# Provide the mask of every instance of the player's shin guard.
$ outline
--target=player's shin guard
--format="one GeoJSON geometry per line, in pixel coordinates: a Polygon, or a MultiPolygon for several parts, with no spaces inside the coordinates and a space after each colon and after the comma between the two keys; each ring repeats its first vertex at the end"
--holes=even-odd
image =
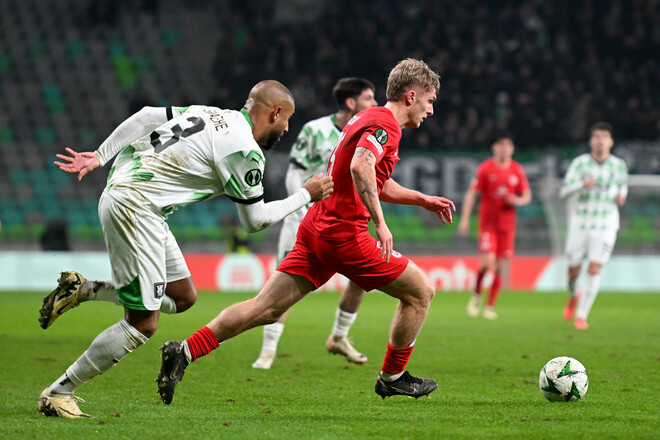
{"type": "Polygon", "coordinates": [[[142,334],[124,319],[106,329],[97,336],[87,350],[69,367],[64,375],[51,385],[50,390],[55,393],[70,394],[78,387],[95,376],[102,374],[113,366],[135,349],[147,342],[148,338],[142,334]]]}
{"type": "Polygon", "coordinates": [[[190,336],[185,342],[188,349],[185,354],[190,355],[189,362],[192,362],[201,357],[206,355],[218,347],[219,345],[217,338],[211,330],[206,326],[205,326],[190,336]]]}
{"type": "Polygon", "coordinates": [[[493,279],[489,296],[487,304],[490,307],[494,307],[495,304],[500,291],[502,282],[501,275],[496,274],[493,279]]]}
{"type": "Polygon", "coordinates": [[[381,375],[387,380],[395,380],[403,373],[412,353],[414,346],[414,341],[410,346],[403,348],[395,348],[388,342],[385,358],[383,364],[381,375]]]}

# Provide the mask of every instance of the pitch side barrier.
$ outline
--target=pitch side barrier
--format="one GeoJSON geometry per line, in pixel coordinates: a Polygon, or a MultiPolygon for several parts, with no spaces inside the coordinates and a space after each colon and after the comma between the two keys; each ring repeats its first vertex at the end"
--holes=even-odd
{"type": "MultiPolygon", "coordinates": [[[[62,270],[77,270],[90,279],[111,279],[108,255],[104,252],[47,252],[31,251],[21,252],[7,251],[0,253],[0,291],[51,291],[62,270]]],[[[276,267],[276,256],[272,254],[185,254],[186,260],[197,288],[201,290],[217,290],[223,292],[254,292],[259,290],[276,267]]],[[[507,277],[507,289],[516,291],[561,292],[566,291],[566,263],[562,257],[538,256],[519,256],[512,259],[507,277]]],[[[602,276],[602,290],[621,292],[645,292],[660,293],[660,256],[613,256],[602,276]]],[[[474,283],[478,261],[476,256],[407,255],[426,272],[438,291],[459,292],[470,290],[474,283]]],[[[344,277],[337,275],[319,290],[326,291],[337,291],[342,289],[347,281],[344,277]]],[[[490,276],[486,275],[485,284],[490,284],[490,276]]]]}

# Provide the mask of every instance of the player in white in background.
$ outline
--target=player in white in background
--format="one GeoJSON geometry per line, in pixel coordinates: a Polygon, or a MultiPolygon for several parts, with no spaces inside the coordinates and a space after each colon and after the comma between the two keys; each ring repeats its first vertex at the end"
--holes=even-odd
{"type": "MultiPolygon", "coordinates": [[[[285,181],[288,194],[294,194],[310,176],[326,172],[329,158],[339,138],[342,129],[355,114],[367,108],[377,106],[374,94],[375,88],[371,82],[363,78],[350,77],[340,79],[333,89],[333,95],[338,106],[337,113],[307,122],[303,127],[290,153],[290,162],[285,181]]],[[[357,311],[363,299],[365,291],[351,281],[343,292],[336,313],[332,332],[325,345],[329,352],[344,355],[349,362],[360,364],[367,362],[367,357],[355,349],[347,338],[349,331],[357,316],[357,311]]],[[[252,368],[269,369],[275,359],[279,340],[282,334],[287,312],[275,323],[264,326],[262,348],[258,359],[252,364],[252,368]]],[[[284,219],[278,242],[278,265],[295,245],[298,228],[309,207],[305,206],[284,219]]]]}
{"type": "Polygon", "coordinates": [[[125,318],[99,334],[86,351],[52,384],[39,395],[38,410],[45,415],[69,418],[90,418],[78,408],[74,391],[91,378],[105,372],[149,339],[156,330],[160,312],[175,313],[184,311],[195,303],[197,295],[183,256],[166,222],[167,216],[179,207],[224,194],[236,202],[241,222],[247,230],[253,232],[263,229],[310,202],[326,198],[332,191],[332,178],[315,176],[289,198],[264,204],[262,178],[265,162],[262,150],[272,147],[288,129],[288,121],[295,109],[294,99],[286,87],[275,81],[261,81],[251,91],[241,112],[203,106],[156,108],[146,107],[122,123],[96,151],[80,153],[67,149],[70,156],[58,154],[57,166],[64,171],[78,176],[78,180],[119,153],[110,171],[107,185],[99,201],[99,214],[112,269],[112,281],[91,281],[74,272],[64,272],[55,290],[45,298],[40,315],[40,324],[45,330],[61,314],[82,302],[92,300],[110,301],[124,306],[125,318]]]}
{"type": "Polygon", "coordinates": [[[622,159],[611,154],[610,151],[614,144],[611,124],[599,122],[590,127],[590,154],[585,153],[572,160],[566,173],[560,193],[561,198],[567,198],[568,235],[566,245],[570,298],[564,310],[564,319],[569,320],[575,315],[575,328],[583,330],[588,328],[587,319],[599,290],[601,269],[611,256],[619,226],[619,216],[618,207],[624,205],[628,191],[628,176],[626,164],[622,159]],[[585,256],[588,262],[585,289],[580,297],[576,284],[585,256]]]}

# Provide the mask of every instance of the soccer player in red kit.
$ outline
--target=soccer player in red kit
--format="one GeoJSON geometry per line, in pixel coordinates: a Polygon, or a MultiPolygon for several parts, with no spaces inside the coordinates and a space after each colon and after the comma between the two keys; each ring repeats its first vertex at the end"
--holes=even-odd
{"type": "Polygon", "coordinates": [[[387,104],[383,107],[372,107],[357,114],[345,126],[328,164],[328,174],[333,178],[334,190],[330,197],[313,205],[299,227],[296,244],[255,298],[228,307],[207,325],[183,341],[169,341],[162,348],[162,365],[157,381],[161,399],[167,404],[171,403],[175,388],[188,364],[218,347],[219,343],[256,326],[274,322],[287,310],[311,291],[321,286],[338,271],[367,291],[377,288],[400,301],[392,323],[384,363],[374,390],[383,398],[395,395],[418,397],[429,394],[437,388],[437,381],[411,376],[405,368],[435,292],[434,286],[418,266],[393,249],[393,238],[385,221],[379,201],[418,206],[437,213],[443,223],[452,220],[453,203],[445,198],[426,195],[400,186],[391,179],[392,169],[398,161],[398,145],[403,127],[418,127],[426,117],[431,116],[439,87],[439,76],[422,61],[407,59],[398,63],[390,73],[386,90],[387,104]],[[369,235],[368,224],[372,219],[378,240],[369,235]]]}
{"type": "Polygon", "coordinates": [[[469,228],[469,219],[478,194],[481,194],[481,203],[479,211],[479,225],[478,244],[480,260],[474,295],[468,303],[467,311],[470,317],[478,316],[481,305],[481,286],[485,273],[490,270],[494,275],[487,304],[483,312],[484,318],[491,319],[498,318],[494,308],[502,283],[501,274],[504,267],[513,254],[516,224],[516,207],[528,204],[531,200],[531,193],[524,169],[519,163],[512,159],[514,144],[510,135],[504,134],[496,137],[492,146],[493,156],[480,164],[477,170],[477,174],[464,198],[461,219],[459,225],[459,233],[467,235],[469,228]]]}

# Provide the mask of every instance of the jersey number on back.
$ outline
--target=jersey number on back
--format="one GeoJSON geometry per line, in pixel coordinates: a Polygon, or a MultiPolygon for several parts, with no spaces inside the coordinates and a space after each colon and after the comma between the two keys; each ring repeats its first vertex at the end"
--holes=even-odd
{"type": "Polygon", "coordinates": [[[151,143],[156,153],[160,152],[179,141],[180,138],[185,138],[201,131],[205,128],[205,124],[204,120],[198,117],[192,116],[185,119],[193,124],[184,130],[178,122],[170,128],[171,132],[170,139],[163,143],[160,141],[161,134],[156,131],[152,132],[151,137],[151,143]]]}

